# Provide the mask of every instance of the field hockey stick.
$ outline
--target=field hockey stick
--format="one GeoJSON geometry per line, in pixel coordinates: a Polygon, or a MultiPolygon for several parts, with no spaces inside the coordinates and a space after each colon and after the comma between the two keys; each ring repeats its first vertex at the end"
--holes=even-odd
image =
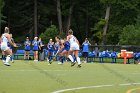
{"type": "Polygon", "coordinates": [[[59,53],[59,49],[54,56],[53,59],[54,60],[56,58],[59,53]]]}

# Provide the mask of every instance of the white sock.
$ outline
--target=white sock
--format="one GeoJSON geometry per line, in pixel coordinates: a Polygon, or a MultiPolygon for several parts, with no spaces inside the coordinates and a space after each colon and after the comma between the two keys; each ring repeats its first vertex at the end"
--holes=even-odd
{"type": "Polygon", "coordinates": [[[79,57],[75,58],[77,59],[78,64],[81,64],[80,59],[79,57]]]}
{"type": "Polygon", "coordinates": [[[74,60],[72,56],[70,55],[68,57],[73,63],[74,61],[74,60]]]}
{"type": "Polygon", "coordinates": [[[9,54],[6,58],[6,60],[5,64],[8,64],[10,60],[10,56],[9,54]]]}

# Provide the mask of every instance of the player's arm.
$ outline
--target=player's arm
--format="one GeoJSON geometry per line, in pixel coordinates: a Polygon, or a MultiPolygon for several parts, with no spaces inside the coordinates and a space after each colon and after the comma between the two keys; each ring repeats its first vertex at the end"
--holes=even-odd
{"type": "Polygon", "coordinates": [[[80,44],[78,40],[76,38],[76,41],[80,47],[80,44]]]}
{"type": "Polygon", "coordinates": [[[33,47],[35,44],[34,40],[32,43],[33,47]]]}
{"type": "Polygon", "coordinates": [[[90,44],[88,40],[88,44],[91,45],[91,42],[90,44]]]}
{"type": "Polygon", "coordinates": [[[67,36],[66,42],[67,41],[69,41],[70,37],[71,36],[67,36]]]}
{"type": "Polygon", "coordinates": [[[78,45],[80,46],[80,44],[77,38],[74,36],[78,45]]]}
{"type": "Polygon", "coordinates": [[[47,47],[49,49],[50,49],[49,44],[48,42],[47,47]]]}
{"type": "Polygon", "coordinates": [[[11,41],[11,38],[9,34],[6,34],[6,36],[8,40],[8,41],[10,44],[11,45],[15,47],[16,47],[16,44],[11,41]]]}
{"type": "Polygon", "coordinates": [[[64,47],[64,43],[62,39],[61,41],[61,45],[62,44],[60,48],[59,46],[59,53],[64,47]]]}
{"type": "Polygon", "coordinates": [[[30,40],[28,44],[30,47],[31,43],[30,40]]]}

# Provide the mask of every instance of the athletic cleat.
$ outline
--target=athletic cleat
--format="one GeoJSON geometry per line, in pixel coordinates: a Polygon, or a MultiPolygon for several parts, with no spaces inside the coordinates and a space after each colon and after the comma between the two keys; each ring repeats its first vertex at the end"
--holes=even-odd
{"type": "Polygon", "coordinates": [[[76,63],[77,62],[73,62],[72,64],[71,62],[71,67],[75,65],[76,63]]]}
{"type": "Polygon", "coordinates": [[[4,60],[3,60],[2,59],[3,63],[7,62],[4,60]]]}
{"type": "Polygon", "coordinates": [[[11,62],[14,63],[14,60],[12,58],[11,62]]]}
{"type": "Polygon", "coordinates": [[[51,60],[50,62],[49,60],[49,64],[52,64],[51,60]]]}
{"type": "Polygon", "coordinates": [[[6,66],[10,66],[11,65],[7,63],[3,64],[6,66]]]}
{"type": "Polygon", "coordinates": [[[77,67],[77,68],[81,68],[81,64],[80,63],[77,67]]]}
{"type": "Polygon", "coordinates": [[[64,63],[58,62],[59,65],[62,65],[64,63]]]}

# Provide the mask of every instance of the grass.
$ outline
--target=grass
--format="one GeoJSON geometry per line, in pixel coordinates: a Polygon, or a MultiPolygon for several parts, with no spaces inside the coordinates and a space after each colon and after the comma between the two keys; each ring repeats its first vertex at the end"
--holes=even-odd
{"type": "MultiPolygon", "coordinates": [[[[140,69],[140,65],[132,64],[121,64],[101,63],[84,63],[82,64],[82,68],[77,68],[77,65],[73,66],[75,67],[70,67],[70,63],[68,62],[67,62],[63,65],[58,65],[55,61],[52,65],[48,65],[48,62],[38,62],[28,61],[16,60],[15,63],[10,63],[11,65],[10,67],[4,66],[2,62],[0,62],[0,93],[52,93],[55,91],[65,89],[83,87],[87,87],[82,89],[67,91],[61,92],[64,93],[127,93],[127,91],[132,89],[139,88],[140,88],[140,72],[139,74],[140,69]],[[90,88],[87,86],[93,86],[90,88]],[[123,84],[128,84],[126,85],[121,85],[123,84]],[[110,85],[111,86],[106,86],[106,85],[110,85]]],[[[130,93],[140,93],[140,89],[136,89],[130,93]]]]}

